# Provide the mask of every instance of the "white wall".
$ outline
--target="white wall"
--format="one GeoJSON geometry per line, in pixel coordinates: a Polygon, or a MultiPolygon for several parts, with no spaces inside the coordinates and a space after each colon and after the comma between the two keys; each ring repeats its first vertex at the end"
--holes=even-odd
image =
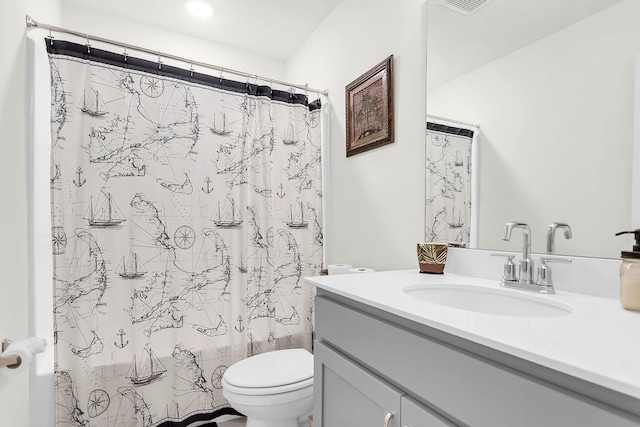
{"type": "Polygon", "coordinates": [[[621,250],[630,250],[632,239],[614,237],[614,233],[631,228],[631,183],[633,120],[634,68],[635,52],[640,49],[640,27],[637,22],[640,11],[640,1],[627,0],[502,58],[428,91],[427,110],[430,114],[481,123],[482,137],[480,159],[480,248],[519,250],[522,240],[516,235],[509,244],[501,240],[503,223],[514,220],[529,223],[532,227],[534,251],[545,252],[546,225],[555,221],[569,222],[573,230],[573,240],[567,241],[559,234],[555,240],[558,253],[578,253],[585,256],[619,257],[621,250]],[[530,124],[533,117],[540,118],[537,125],[530,124]],[[565,171],[559,175],[554,170],[565,171]]]}
{"type": "MultiPolygon", "coordinates": [[[[3,131],[0,146],[0,157],[3,161],[0,170],[0,192],[2,199],[0,211],[0,221],[4,226],[4,240],[6,244],[0,246],[0,268],[3,272],[0,287],[0,339],[22,339],[28,335],[28,304],[27,191],[27,129],[26,113],[27,109],[25,15],[37,13],[37,18],[56,24],[60,23],[60,0],[4,0],[2,7],[2,22],[0,33],[3,44],[3,65],[0,69],[0,127],[3,131]]],[[[28,424],[28,374],[24,372],[15,376],[0,376],[0,413],[2,425],[21,427],[28,424]]]]}
{"type": "Polygon", "coordinates": [[[404,0],[400,2],[385,0],[344,0],[325,20],[287,64],[287,80],[307,82],[312,87],[328,89],[332,108],[331,152],[330,156],[331,182],[326,196],[329,206],[325,221],[329,226],[324,238],[328,249],[326,264],[344,263],[381,270],[405,268],[416,268],[416,243],[424,239],[424,108],[426,50],[426,11],[425,0],[404,0]],[[395,143],[346,158],[345,101],[345,86],[357,78],[391,54],[395,55],[394,74],[395,143]]]}

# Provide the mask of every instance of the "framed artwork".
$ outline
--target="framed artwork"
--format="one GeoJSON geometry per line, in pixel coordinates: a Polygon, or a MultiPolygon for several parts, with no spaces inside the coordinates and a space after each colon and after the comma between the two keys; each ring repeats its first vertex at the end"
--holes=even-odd
{"type": "Polygon", "coordinates": [[[348,157],[368,150],[392,143],[394,139],[393,94],[393,54],[351,83],[346,86],[346,156],[348,157]]]}

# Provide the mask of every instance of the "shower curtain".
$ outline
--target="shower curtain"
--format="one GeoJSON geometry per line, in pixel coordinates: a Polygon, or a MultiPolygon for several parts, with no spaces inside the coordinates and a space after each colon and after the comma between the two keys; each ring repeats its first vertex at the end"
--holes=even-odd
{"type": "Polygon", "coordinates": [[[51,70],[51,133],[52,137],[51,188],[55,358],[55,425],[90,426],[127,426],[184,425],[197,420],[210,420],[230,410],[222,395],[221,378],[227,367],[243,358],[272,350],[296,347],[311,349],[313,322],[313,290],[302,283],[302,276],[319,274],[323,261],[320,101],[309,103],[305,95],[211,76],[59,40],[46,40],[51,70]]]}
{"type": "Polygon", "coordinates": [[[426,137],[426,187],[425,220],[425,241],[429,242],[452,243],[460,244],[464,247],[474,247],[476,238],[475,215],[472,210],[472,203],[478,203],[472,192],[476,188],[474,171],[472,167],[473,153],[477,151],[477,130],[456,127],[445,124],[428,121],[426,137]]]}

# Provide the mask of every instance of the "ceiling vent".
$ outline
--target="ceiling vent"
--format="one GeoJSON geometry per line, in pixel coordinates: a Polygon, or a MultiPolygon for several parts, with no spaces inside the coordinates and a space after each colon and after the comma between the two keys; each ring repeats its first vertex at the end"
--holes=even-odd
{"type": "Polygon", "coordinates": [[[469,15],[476,12],[490,2],[492,0],[438,0],[438,3],[465,15],[469,15]]]}

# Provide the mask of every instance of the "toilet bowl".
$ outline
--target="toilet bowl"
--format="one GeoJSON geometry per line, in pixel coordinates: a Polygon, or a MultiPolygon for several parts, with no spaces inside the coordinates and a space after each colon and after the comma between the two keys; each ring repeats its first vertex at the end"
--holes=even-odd
{"type": "Polygon", "coordinates": [[[313,355],[304,349],[289,349],[260,354],[236,363],[227,369],[222,378],[223,395],[232,407],[247,417],[247,427],[307,427],[307,417],[311,415],[313,404],[313,355]]]}

